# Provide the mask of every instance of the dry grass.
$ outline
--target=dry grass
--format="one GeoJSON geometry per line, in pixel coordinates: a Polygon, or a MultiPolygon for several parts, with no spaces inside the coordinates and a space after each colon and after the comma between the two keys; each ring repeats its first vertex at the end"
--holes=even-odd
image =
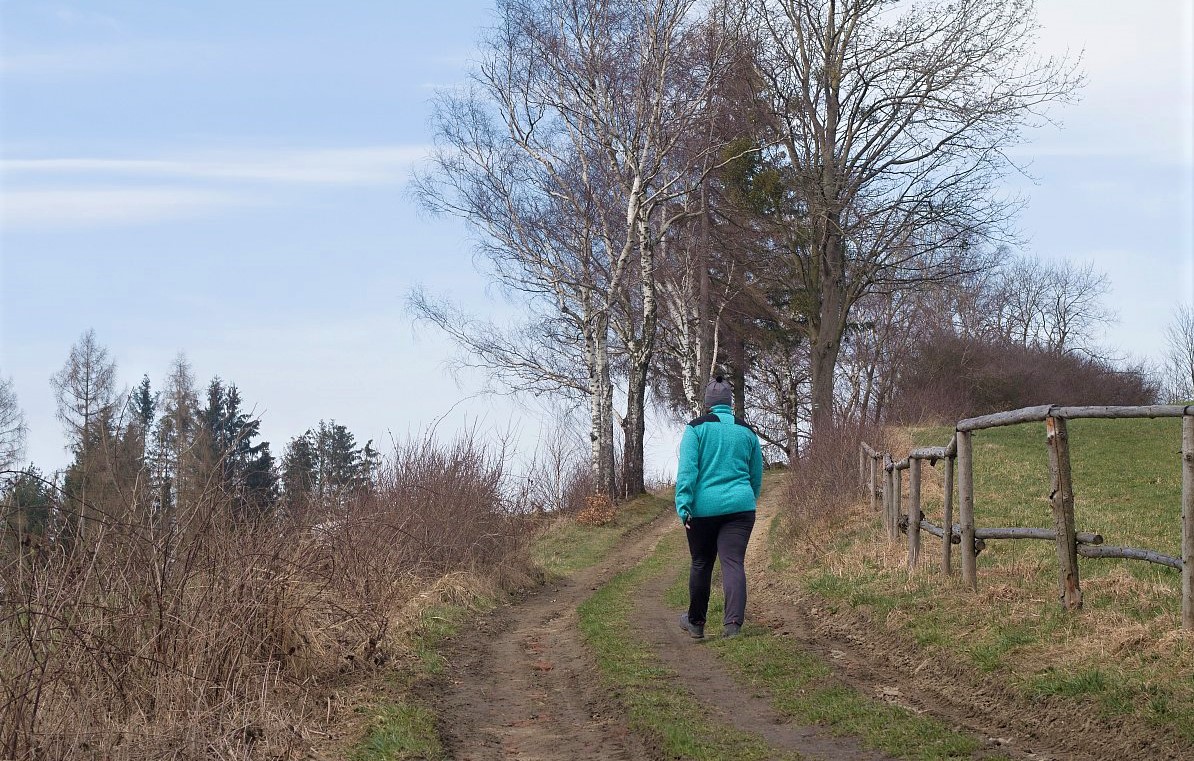
{"type": "Polygon", "coordinates": [[[169,521],[98,518],[80,541],[69,547],[50,539],[37,549],[7,547],[0,556],[0,757],[8,759],[284,759],[301,757],[335,722],[334,688],[355,672],[372,670],[403,654],[405,635],[426,607],[447,602],[471,604],[483,592],[528,582],[533,576],[526,545],[525,521],[504,497],[503,458],[467,438],[447,446],[428,441],[399,446],[377,488],[325,506],[249,523],[236,521],[229,497],[211,489],[182,504],[169,521]]]}

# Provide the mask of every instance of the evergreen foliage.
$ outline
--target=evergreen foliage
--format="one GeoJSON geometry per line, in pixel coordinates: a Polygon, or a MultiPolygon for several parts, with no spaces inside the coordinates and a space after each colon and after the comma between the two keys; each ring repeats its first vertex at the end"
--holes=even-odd
{"type": "Polygon", "coordinates": [[[380,463],[380,455],[370,441],[359,447],[354,436],[345,426],[332,421],[320,421],[318,426],[291,440],[283,456],[281,477],[287,504],[293,508],[305,503],[325,507],[337,504],[348,494],[374,487],[380,463]]]}

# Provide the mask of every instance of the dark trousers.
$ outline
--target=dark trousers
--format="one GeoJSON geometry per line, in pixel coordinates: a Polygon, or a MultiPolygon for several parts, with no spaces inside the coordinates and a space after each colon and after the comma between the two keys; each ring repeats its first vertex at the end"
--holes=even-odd
{"type": "Polygon", "coordinates": [[[743,624],[746,601],[746,579],[744,565],[745,553],[755,520],[755,511],[745,511],[725,515],[690,519],[686,532],[691,558],[689,585],[690,603],[688,617],[693,624],[704,625],[707,614],[714,560],[720,558],[725,599],[724,624],[743,624]]]}

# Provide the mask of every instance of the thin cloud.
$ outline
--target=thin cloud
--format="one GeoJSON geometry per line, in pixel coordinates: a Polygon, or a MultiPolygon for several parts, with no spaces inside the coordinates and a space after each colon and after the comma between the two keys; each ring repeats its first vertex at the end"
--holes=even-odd
{"type": "Polygon", "coordinates": [[[254,152],[248,154],[173,158],[54,158],[8,159],[0,161],[0,173],[8,179],[15,178],[108,177],[161,178],[325,185],[373,185],[399,183],[405,180],[411,166],[427,154],[429,148],[419,145],[399,145],[341,149],[320,149],[270,153],[254,152]]]}
{"type": "Polygon", "coordinates": [[[219,208],[243,207],[252,203],[251,199],[229,192],[168,187],[125,188],[121,187],[97,187],[91,188],[15,190],[4,192],[0,199],[0,223],[8,230],[36,230],[140,224],[198,216],[219,208]]]}

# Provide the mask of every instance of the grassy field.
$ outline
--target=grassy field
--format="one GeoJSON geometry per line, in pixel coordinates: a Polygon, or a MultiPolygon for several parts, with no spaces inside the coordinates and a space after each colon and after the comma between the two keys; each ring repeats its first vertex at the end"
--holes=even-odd
{"type": "MultiPolygon", "coordinates": [[[[830,551],[785,558],[806,580],[806,586],[831,601],[864,609],[930,651],[944,648],[968,658],[978,670],[999,675],[1034,700],[1055,696],[1083,701],[1105,719],[1132,715],[1194,743],[1194,637],[1180,630],[1180,573],[1171,569],[1138,561],[1079,558],[1085,611],[1076,615],[1063,614],[1058,603],[1057,565],[1053,543],[1028,540],[990,540],[978,560],[978,594],[971,593],[960,586],[956,545],[953,578],[945,579],[938,570],[940,541],[926,533],[920,568],[909,574],[903,549],[885,540],[878,517],[859,504],[833,526],[807,529],[830,551]]],[[[1133,546],[1178,556],[1180,544],[1180,420],[1077,421],[1069,423],[1077,529],[1102,533],[1107,544],[1133,546]]],[[[1052,526],[1048,461],[1043,424],[1027,424],[976,433],[974,440],[975,516],[978,527],[1052,526]]],[[[940,521],[942,506],[941,469],[925,469],[924,510],[929,519],[940,521]]],[[[902,432],[906,445],[943,445],[953,433],[949,428],[923,428],[902,432]]]]}

